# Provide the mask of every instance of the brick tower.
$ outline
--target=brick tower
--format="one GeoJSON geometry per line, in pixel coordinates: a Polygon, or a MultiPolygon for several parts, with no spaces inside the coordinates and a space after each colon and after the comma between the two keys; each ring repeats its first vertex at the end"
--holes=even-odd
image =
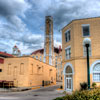
{"type": "Polygon", "coordinates": [[[44,50],[44,62],[46,62],[48,64],[52,65],[53,63],[53,53],[54,49],[53,42],[53,18],[50,16],[46,16],[45,21],[45,37],[44,50]]]}

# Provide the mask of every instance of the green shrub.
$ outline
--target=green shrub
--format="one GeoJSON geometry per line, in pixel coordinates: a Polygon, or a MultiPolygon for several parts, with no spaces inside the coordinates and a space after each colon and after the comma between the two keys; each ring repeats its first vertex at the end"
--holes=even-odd
{"type": "Polygon", "coordinates": [[[94,88],[96,88],[96,83],[94,81],[92,84],[93,89],[94,88]]]}
{"type": "Polygon", "coordinates": [[[53,100],[64,100],[63,97],[59,97],[55,99],[53,100]]]}
{"type": "Polygon", "coordinates": [[[100,100],[100,89],[92,89],[94,90],[90,90],[76,91],[71,94],[73,95],[69,95],[67,94],[66,96],[57,98],[53,100],[100,100]]]}
{"type": "Polygon", "coordinates": [[[87,90],[88,86],[89,85],[85,82],[81,83],[80,84],[81,90],[87,90]]]}

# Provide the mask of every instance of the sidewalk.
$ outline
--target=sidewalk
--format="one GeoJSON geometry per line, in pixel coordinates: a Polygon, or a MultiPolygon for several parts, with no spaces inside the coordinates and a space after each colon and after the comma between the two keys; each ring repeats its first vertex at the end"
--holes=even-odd
{"type": "Polygon", "coordinates": [[[57,82],[57,84],[53,84],[45,86],[37,86],[27,87],[23,87],[13,88],[7,89],[3,88],[5,89],[1,88],[0,87],[0,92],[19,92],[23,91],[32,90],[42,89],[47,87],[58,86],[56,85],[61,85],[61,83],[57,82]]]}
{"type": "Polygon", "coordinates": [[[23,87],[11,88],[8,89],[4,88],[0,88],[0,92],[17,92],[30,90],[41,88],[43,86],[34,86],[32,87],[23,87]]]}

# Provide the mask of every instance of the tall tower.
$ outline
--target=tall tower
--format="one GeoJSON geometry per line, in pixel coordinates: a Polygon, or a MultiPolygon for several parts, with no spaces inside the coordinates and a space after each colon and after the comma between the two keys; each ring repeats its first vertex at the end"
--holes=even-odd
{"type": "Polygon", "coordinates": [[[54,49],[53,44],[53,18],[50,16],[46,16],[45,21],[45,37],[44,50],[44,62],[46,62],[48,64],[52,65],[53,61],[53,53],[54,49]]]}

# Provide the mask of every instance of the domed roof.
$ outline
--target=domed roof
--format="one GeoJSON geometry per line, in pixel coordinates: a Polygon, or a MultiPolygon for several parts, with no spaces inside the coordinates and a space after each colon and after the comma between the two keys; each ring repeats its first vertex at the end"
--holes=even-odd
{"type": "Polygon", "coordinates": [[[15,44],[14,48],[18,48],[15,44]]]}

